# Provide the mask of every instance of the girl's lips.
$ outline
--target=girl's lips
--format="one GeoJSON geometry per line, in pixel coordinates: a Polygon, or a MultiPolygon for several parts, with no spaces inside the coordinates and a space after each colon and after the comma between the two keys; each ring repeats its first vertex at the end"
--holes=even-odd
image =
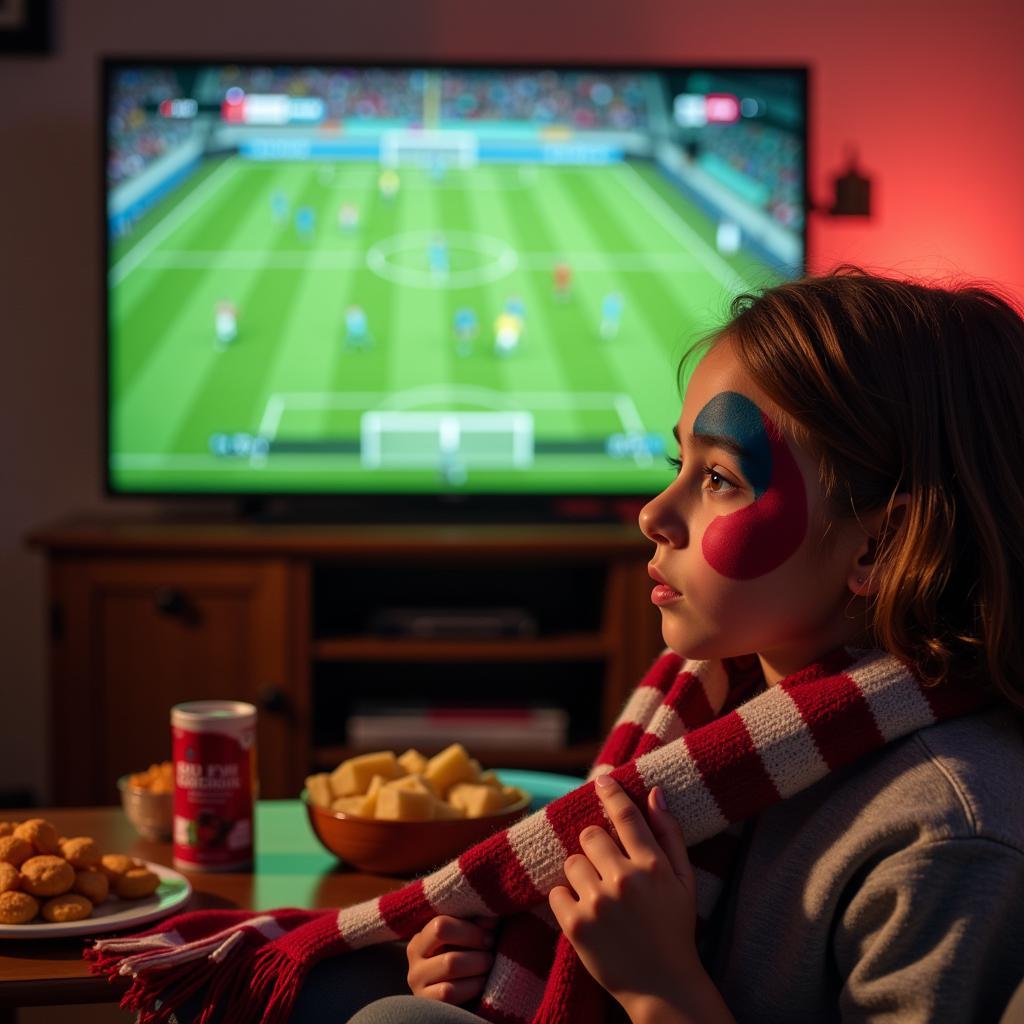
{"type": "Polygon", "coordinates": [[[659,583],[652,589],[651,596],[652,603],[659,606],[668,604],[682,597],[680,593],[667,584],[659,583]]]}

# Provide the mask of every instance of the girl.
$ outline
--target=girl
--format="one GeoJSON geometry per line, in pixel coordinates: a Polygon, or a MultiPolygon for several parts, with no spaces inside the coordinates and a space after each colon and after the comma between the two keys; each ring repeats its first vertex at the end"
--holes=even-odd
{"type": "MultiPolygon", "coordinates": [[[[700,345],[678,423],[676,477],[640,514],[640,527],[655,546],[650,571],[668,649],[631,697],[584,787],[375,907],[331,914],[331,951],[405,936],[408,995],[377,1000],[355,1015],[352,1023],[599,1020],[615,1014],[633,1021],[997,1020],[1024,974],[1024,789],[1024,745],[1014,711],[1024,706],[1024,498],[1017,446],[1024,442],[1024,323],[1009,301],[976,286],[948,290],[841,270],[736,299],[729,324],[700,345]]],[[[364,952],[321,964],[300,996],[300,1005],[321,1004],[343,1021],[353,998],[353,964],[385,956],[364,952]]],[[[261,947],[252,956],[258,976],[302,957],[261,947]]]]}

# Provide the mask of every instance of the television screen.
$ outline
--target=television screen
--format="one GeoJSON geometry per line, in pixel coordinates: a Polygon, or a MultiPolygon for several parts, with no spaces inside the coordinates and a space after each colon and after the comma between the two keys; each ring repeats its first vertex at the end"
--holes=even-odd
{"type": "Polygon", "coordinates": [[[801,274],[805,265],[806,77],[802,69],[251,64],[105,60],[107,488],[121,494],[533,495],[649,495],[666,482],[665,452],[678,411],[676,364],[684,345],[720,321],[734,294],[801,274]]]}

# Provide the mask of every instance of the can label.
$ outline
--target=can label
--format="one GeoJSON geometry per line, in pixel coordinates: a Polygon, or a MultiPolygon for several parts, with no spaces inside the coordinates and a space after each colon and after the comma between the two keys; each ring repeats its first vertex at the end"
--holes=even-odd
{"type": "Polygon", "coordinates": [[[252,864],[255,773],[255,709],[250,705],[209,701],[176,706],[172,711],[172,729],[174,768],[174,800],[173,853],[175,865],[186,869],[201,870],[230,870],[246,868],[252,864]],[[252,710],[231,717],[231,707],[252,710]],[[205,706],[213,706],[209,718],[204,720],[205,706]]]}

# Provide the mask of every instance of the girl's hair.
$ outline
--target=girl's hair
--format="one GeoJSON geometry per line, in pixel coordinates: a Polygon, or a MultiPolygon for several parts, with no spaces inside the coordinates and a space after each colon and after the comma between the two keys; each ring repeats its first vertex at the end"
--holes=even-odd
{"type": "Polygon", "coordinates": [[[949,288],[870,275],[855,267],[843,266],[826,275],[784,284],[733,300],[730,323],[692,348],[691,353],[728,337],[744,367],[787,417],[786,428],[819,459],[820,481],[837,517],[854,517],[884,508],[884,526],[877,540],[878,592],[868,609],[872,641],[912,665],[925,680],[937,683],[952,673],[990,683],[1018,708],[1024,707],[1024,320],[1011,298],[972,282],[949,288]],[[911,496],[899,523],[893,498],[901,490],[911,496]]]}

